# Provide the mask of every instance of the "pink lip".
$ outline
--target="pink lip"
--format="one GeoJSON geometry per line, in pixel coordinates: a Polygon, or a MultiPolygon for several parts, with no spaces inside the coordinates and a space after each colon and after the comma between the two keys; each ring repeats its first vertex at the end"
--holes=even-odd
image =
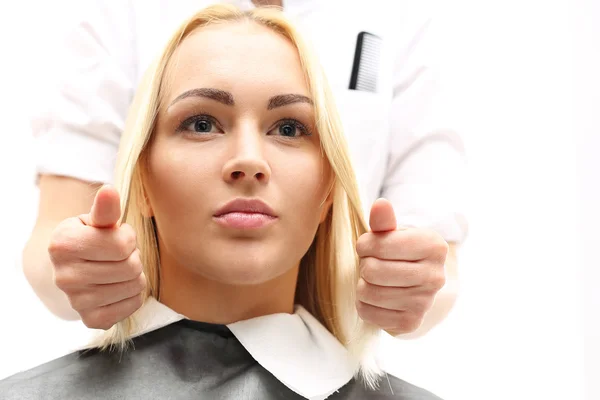
{"type": "Polygon", "coordinates": [[[263,227],[275,221],[277,217],[274,212],[267,204],[260,200],[256,199],[236,199],[229,202],[219,209],[213,216],[217,222],[229,228],[242,229],[254,229],[263,227]]]}

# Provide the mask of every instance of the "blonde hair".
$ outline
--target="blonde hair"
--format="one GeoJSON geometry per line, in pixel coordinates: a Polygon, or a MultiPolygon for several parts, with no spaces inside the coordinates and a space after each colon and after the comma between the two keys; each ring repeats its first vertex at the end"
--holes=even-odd
{"type": "MultiPolygon", "coordinates": [[[[135,96],[121,141],[117,163],[116,186],[121,195],[123,215],[121,220],[132,225],[136,232],[141,256],[148,282],[147,296],[160,297],[159,258],[155,227],[152,219],[144,216],[142,212],[144,197],[142,160],[153,132],[158,111],[164,96],[168,65],[179,45],[193,31],[206,25],[229,22],[253,22],[269,28],[290,40],[297,50],[314,105],[317,128],[321,139],[321,148],[329,163],[334,176],[331,208],[325,220],[319,227],[315,238],[301,264],[296,293],[296,302],[304,307],[324,325],[350,352],[364,381],[371,386],[375,385],[380,372],[368,349],[380,330],[359,319],[355,303],[355,292],[358,279],[358,258],[355,247],[358,237],[367,230],[362,214],[358,187],[332,94],[319,63],[296,29],[276,9],[260,8],[245,12],[229,5],[216,5],[204,9],[182,24],[169,41],[160,56],[149,68],[135,96]]],[[[111,328],[102,336],[99,346],[104,349],[115,346],[124,349],[128,341],[135,333],[135,314],[111,328]]]]}

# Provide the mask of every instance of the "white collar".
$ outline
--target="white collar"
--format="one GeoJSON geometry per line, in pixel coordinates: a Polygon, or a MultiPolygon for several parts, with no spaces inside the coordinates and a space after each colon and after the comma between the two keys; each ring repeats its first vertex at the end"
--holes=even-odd
{"type": "MultiPolygon", "coordinates": [[[[294,314],[272,314],[226,325],[238,340],[257,362],[291,390],[310,400],[320,400],[325,399],[349,382],[357,371],[359,364],[352,358],[347,350],[317,319],[301,306],[297,305],[294,314]]],[[[187,318],[150,297],[141,309],[134,314],[137,326],[134,336],[138,336],[187,318]]]]}

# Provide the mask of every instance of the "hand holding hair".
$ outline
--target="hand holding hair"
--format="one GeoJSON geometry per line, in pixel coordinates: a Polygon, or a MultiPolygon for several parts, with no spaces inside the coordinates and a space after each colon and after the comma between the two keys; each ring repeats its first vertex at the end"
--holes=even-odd
{"type": "Polygon", "coordinates": [[[364,234],[357,240],[357,252],[360,258],[360,277],[357,289],[357,308],[361,318],[384,329],[393,336],[412,332],[419,328],[428,310],[432,307],[436,294],[445,285],[445,270],[444,265],[449,246],[440,235],[431,230],[419,228],[398,228],[392,204],[384,199],[379,199],[373,204],[370,215],[370,232],[364,234]]]}
{"type": "Polygon", "coordinates": [[[54,282],[66,294],[73,309],[79,313],[84,324],[89,328],[108,329],[140,308],[142,304],[142,294],[146,287],[146,280],[136,243],[136,235],[132,227],[127,224],[118,225],[121,211],[119,193],[113,188],[105,185],[97,193],[90,213],[67,219],[60,223],[54,231],[48,248],[54,269],[54,282]]]}

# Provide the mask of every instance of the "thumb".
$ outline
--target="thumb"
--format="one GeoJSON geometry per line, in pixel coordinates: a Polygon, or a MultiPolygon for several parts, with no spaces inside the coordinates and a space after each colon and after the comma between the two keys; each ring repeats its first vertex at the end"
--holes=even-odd
{"type": "Polygon", "coordinates": [[[115,226],[119,220],[121,211],[120,208],[120,197],[118,192],[110,186],[104,185],[97,193],[89,215],[89,220],[92,226],[99,228],[109,228],[115,226]]]}
{"type": "Polygon", "coordinates": [[[392,204],[387,199],[380,198],[375,201],[371,209],[369,223],[372,232],[386,232],[396,230],[397,224],[395,215],[392,204]]]}

